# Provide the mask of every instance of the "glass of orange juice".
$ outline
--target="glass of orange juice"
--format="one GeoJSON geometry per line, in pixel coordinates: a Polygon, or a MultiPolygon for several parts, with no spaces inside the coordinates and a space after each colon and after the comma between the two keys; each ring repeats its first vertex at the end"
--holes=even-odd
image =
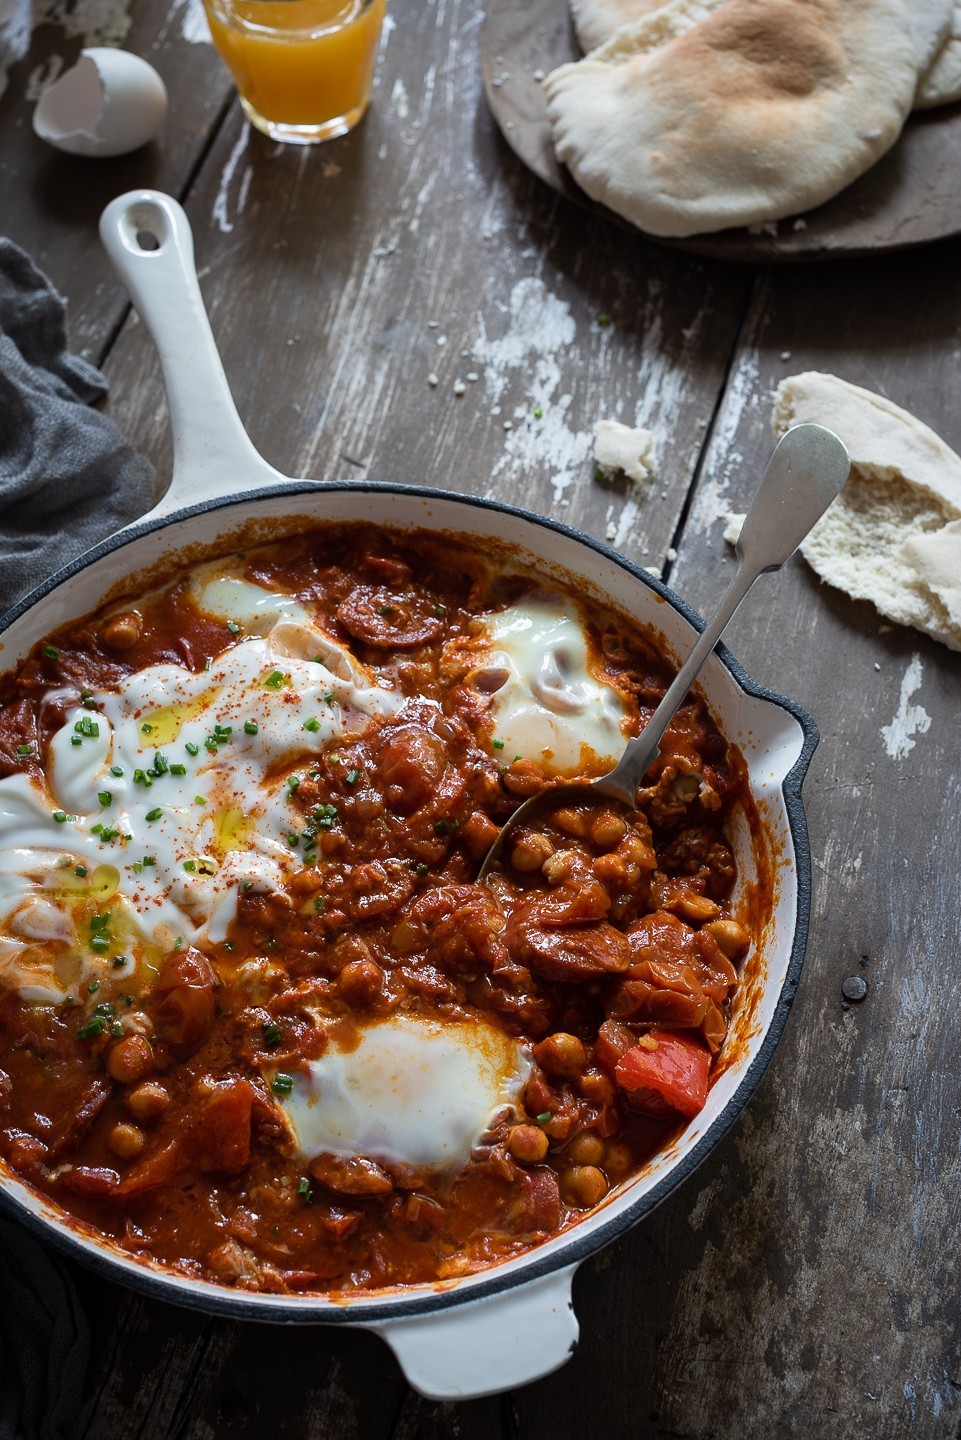
{"type": "Polygon", "coordinates": [[[316,143],[346,133],[361,120],[369,101],[377,48],[387,0],[203,0],[213,42],[236,82],[244,112],[253,125],[276,140],[305,144],[316,143]]]}

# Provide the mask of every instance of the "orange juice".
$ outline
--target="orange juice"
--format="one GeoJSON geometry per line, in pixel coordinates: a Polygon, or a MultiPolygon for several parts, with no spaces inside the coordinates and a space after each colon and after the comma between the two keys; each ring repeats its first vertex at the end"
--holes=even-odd
{"type": "Polygon", "coordinates": [[[380,31],[387,0],[203,0],[213,41],[237,85],[245,112],[253,124],[276,139],[308,143],[343,134],[359,121],[368,104],[380,31]]]}

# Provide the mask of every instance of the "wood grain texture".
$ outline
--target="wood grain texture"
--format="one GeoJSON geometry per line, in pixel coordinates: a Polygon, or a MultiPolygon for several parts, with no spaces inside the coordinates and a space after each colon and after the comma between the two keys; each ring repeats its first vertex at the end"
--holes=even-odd
{"type": "MultiPolygon", "coordinates": [[[[168,116],[158,139],[130,155],[106,160],[69,156],[56,151],[32,134],[31,119],[39,88],[74,63],[89,33],[96,45],[110,17],[124,14],[124,0],[101,0],[101,4],[72,4],[61,7],[68,20],[53,24],[42,18],[53,7],[34,4],[35,22],[29,51],[10,69],[6,90],[0,95],[0,230],[28,252],[68,299],[71,344],[99,364],[127,307],[99,241],[97,226],[106,203],[128,190],[148,185],[181,196],[232,93],[230,83],[210,44],[188,39],[204,24],[191,0],[157,0],[150,4],[128,4],[130,27],[121,45],[151,61],[165,80],[172,100],[168,116]]],[[[114,26],[112,44],[120,38],[123,27],[114,26]]]]}
{"type": "MultiPolygon", "coordinates": [[[[806,790],[816,876],[813,935],[795,1012],[770,1072],[747,1113],[694,1177],[639,1228],[583,1267],[574,1287],[582,1344],[560,1372],[511,1396],[436,1406],[410,1393],[386,1347],[366,1334],[234,1324],[144,1300],[98,1278],[79,1277],[96,1338],[81,1440],[201,1440],[282,1435],[339,1440],[559,1440],[597,1434],[614,1440],[951,1437],[958,1428],[958,1084],[950,976],[957,942],[960,658],[826,589],[798,559],[753,596],[733,627],[731,646],[756,678],[803,701],[824,736],[806,790]],[[889,754],[882,730],[916,705],[931,719],[900,758],[889,754]],[[868,980],[868,999],[846,1008],[839,986],[855,972],[868,980]]],[[[477,11],[467,0],[409,0],[385,39],[372,111],[356,134],[312,152],[274,146],[248,129],[234,107],[203,155],[187,197],[204,291],[238,406],[263,454],[288,473],[424,481],[541,508],[668,570],[673,584],[702,611],[719,595],[731,568],[718,517],[743,508],[770,447],[770,389],[789,371],[820,367],[891,396],[959,446],[961,251],[953,241],[914,256],[759,274],[667,252],[567,204],[522,167],[496,134],[480,89],[477,11]],[[650,494],[592,480],[590,430],[602,415],[651,426],[660,446],[658,481],[650,494]]],[[[28,233],[76,282],[81,331],[101,344],[126,303],[92,240],[99,204],[74,182],[65,200],[35,187],[28,233]]],[[[107,355],[111,413],[163,470],[169,449],[158,363],[142,326],[131,315],[107,355]]],[[[190,66],[173,74],[174,108],[197,117],[190,66]]],[[[157,36],[174,10],[149,0],[139,22],[157,36]]],[[[25,174],[36,158],[5,129],[6,151],[25,174]]]]}
{"type": "MultiPolygon", "coordinates": [[[[433,484],[520,501],[619,544],[646,563],[661,559],[677,525],[750,286],[750,277],[659,252],[547,197],[538,183],[506,158],[484,104],[476,63],[476,9],[448,1],[410,8],[387,38],[370,114],[358,132],[314,152],[272,145],[232,113],[189,199],[202,283],[238,407],[258,448],[285,473],[331,479],[361,476],[433,484]],[[603,416],[651,426],[666,436],[658,491],[643,507],[630,489],[592,481],[592,427],[603,416]]],[[[130,326],[111,353],[112,413],[148,453],[162,458],[167,439],[155,356],[143,330],[130,326]]]]}

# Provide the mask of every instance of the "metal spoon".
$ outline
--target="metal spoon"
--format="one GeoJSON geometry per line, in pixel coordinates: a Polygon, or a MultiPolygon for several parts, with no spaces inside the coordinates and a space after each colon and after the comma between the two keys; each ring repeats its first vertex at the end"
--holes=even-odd
{"type": "Polygon", "coordinates": [[[478,878],[483,880],[502,855],[509,840],[520,824],[529,824],[533,817],[577,801],[606,798],[636,809],[638,787],[659,751],[663,735],[748,590],[762,573],[777,570],[788,560],[843,487],[851,468],[847,448],[833,432],[816,424],[801,424],[789,430],[776,446],[744,522],[735,550],[739,566],[715,613],[641,734],[629,740],[620,761],[609,773],[588,781],[564,782],[550,786],[523,802],[505,823],[483,861],[478,878]]]}

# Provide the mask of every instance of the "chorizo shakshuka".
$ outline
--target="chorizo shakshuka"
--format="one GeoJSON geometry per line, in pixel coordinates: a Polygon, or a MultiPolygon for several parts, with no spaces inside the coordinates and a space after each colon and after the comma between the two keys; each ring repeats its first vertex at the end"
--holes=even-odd
{"type": "Polygon", "coordinates": [[[135,1255],[220,1284],[267,1291],[353,1291],[457,1277],[517,1255],[572,1224],[645,1165],[704,1104],[750,940],[748,917],[732,912],[734,812],[756,825],[743,762],[694,697],[672,723],[634,814],[605,802],[564,809],[516,837],[503,870],[479,885],[478,865],[510,811],[554,777],[602,773],[649,717],[672,676],[649,634],[491,547],[482,556],[463,539],[358,526],[325,527],[197,565],[143,594],[118,600],[39,643],[0,689],[0,1151],[10,1169],[72,1217],[135,1255]]]}

